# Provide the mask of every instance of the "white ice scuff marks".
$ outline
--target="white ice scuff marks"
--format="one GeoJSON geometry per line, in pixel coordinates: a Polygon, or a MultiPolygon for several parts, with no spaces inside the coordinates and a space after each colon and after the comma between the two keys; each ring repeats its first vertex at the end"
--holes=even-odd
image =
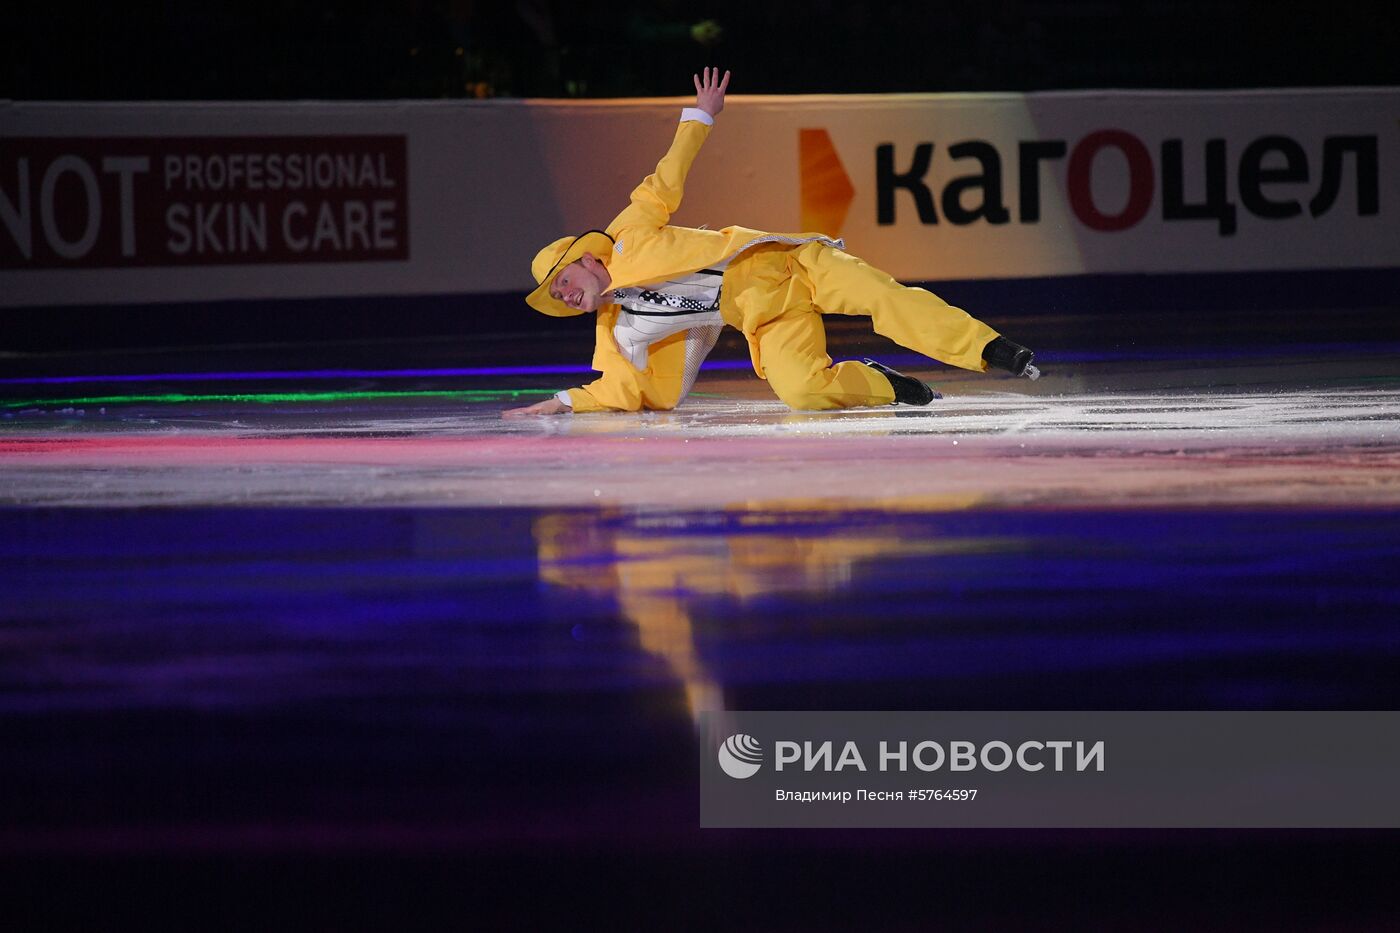
{"type": "Polygon", "coordinates": [[[105,507],[154,505],[531,506],[661,505],[712,508],[730,503],[815,498],[896,509],[919,504],[1075,506],[1319,505],[1400,506],[1400,390],[1349,389],[1268,391],[1129,391],[1052,395],[985,393],[955,395],[925,408],[897,407],[817,413],[791,412],[778,402],[692,397],[679,411],[500,420],[500,404],[464,406],[458,399],[422,398],[410,406],[297,406],[294,412],[267,407],[141,408],[157,421],[82,425],[21,419],[0,429],[0,504],[105,507]]]}
{"type": "Polygon", "coordinates": [[[1361,437],[1386,433],[1388,427],[1400,425],[1400,390],[1337,389],[1316,391],[1256,392],[1125,392],[1094,394],[1030,395],[1003,392],[953,395],[921,408],[898,406],[819,412],[792,411],[778,401],[692,397],[678,410],[667,412],[609,413],[501,422],[498,405],[425,398],[408,407],[399,402],[386,411],[360,405],[344,408],[330,405],[288,414],[269,406],[205,406],[197,413],[184,406],[134,406],[117,422],[72,423],[71,419],[55,420],[52,413],[31,413],[0,426],[0,439],[17,434],[136,434],[186,434],[246,437],[398,438],[464,436],[560,435],[738,437],[796,434],[840,435],[933,434],[1023,435],[1068,441],[1102,433],[1176,432],[1269,434],[1276,440],[1345,434],[1361,437]]]}
{"type": "Polygon", "coordinates": [[[641,430],[712,438],[807,434],[834,436],[926,435],[1024,435],[1047,441],[1101,440],[1103,435],[1190,433],[1217,437],[1224,432],[1279,441],[1298,441],[1313,437],[1348,436],[1360,440],[1400,430],[1400,391],[1332,391],[1320,392],[1258,393],[1123,393],[1096,395],[1030,396],[1007,393],[954,396],[921,408],[858,409],[822,412],[794,412],[777,402],[696,400],[676,412],[629,415],[601,415],[578,419],[566,432],[625,435],[641,430]]]}

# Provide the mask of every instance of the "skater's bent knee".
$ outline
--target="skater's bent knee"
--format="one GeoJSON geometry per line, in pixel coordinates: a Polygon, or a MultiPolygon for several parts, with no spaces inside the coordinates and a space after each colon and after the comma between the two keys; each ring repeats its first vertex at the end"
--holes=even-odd
{"type": "Polygon", "coordinates": [[[818,410],[832,407],[827,399],[826,382],[818,375],[803,373],[775,373],[770,370],[767,375],[770,386],[781,401],[791,408],[801,410],[818,410]]]}
{"type": "Polygon", "coordinates": [[[777,390],[777,394],[780,400],[790,408],[796,410],[824,410],[837,407],[828,394],[799,390],[777,390]]]}

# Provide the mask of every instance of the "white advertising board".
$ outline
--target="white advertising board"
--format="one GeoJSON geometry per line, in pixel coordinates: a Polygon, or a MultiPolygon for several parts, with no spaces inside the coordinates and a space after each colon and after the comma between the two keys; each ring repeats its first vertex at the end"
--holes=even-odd
{"type": "MultiPolygon", "coordinates": [[[[525,292],[534,251],[558,236],[606,224],[666,150],[684,98],[638,100],[297,103],[0,103],[0,307],[272,298],[525,292]]],[[[814,230],[846,238],[849,249],[906,281],[1129,273],[1400,267],[1400,88],[1223,92],[1084,92],[952,95],[732,96],[694,166],[676,223],[717,228],[731,223],[778,231],[814,230]]]]}

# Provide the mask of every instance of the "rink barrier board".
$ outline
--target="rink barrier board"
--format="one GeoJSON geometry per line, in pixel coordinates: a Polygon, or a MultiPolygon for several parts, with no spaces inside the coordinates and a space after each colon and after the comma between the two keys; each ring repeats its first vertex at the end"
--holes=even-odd
{"type": "MultiPolygon", "coordinates": [[[[557,319],[533,313],[524,303],[524,291],[478,294],[401,295],[26,307],[6,310],[5,351],[16,352],[246,343],[312,342],[445,336],[487,338],[543,335],[589,343],[594,329],[592,316],[557,319]]],[[[1094,275],[1017,279],[965,280],[922,283],[943,298],[994,325],[1051,317],[1130,318],[1139,324],[1159,319],[1165,332],[1224,316],[1246,313],[1356,311],[1383,317],[1400,313],[1400,267],[1393,268],[1192,274],[1094,275]]],[[[1267,321],[1257,338],[1264,343],[1273,339],[1267,321]]],[[[20,362],[0,360],[0,369],[14,369],[20,362]]]]}
{"type": "MultiPolygon", "coordinates": [[[[612,218],[669,145],[684,99],[202,103],[0,103],[0,308],[398,295],[491,294],[525,288],[534,251],[562,234],[599,226],[612,218]]],[[[1111,91],[975,94],[732,96],[694,165],[675,223],[716,228],[731,223],[780,232],[817,227],[902,281],[1400,267],[1400,88],[1339,88],[1241,91],[1111,91]]]]}

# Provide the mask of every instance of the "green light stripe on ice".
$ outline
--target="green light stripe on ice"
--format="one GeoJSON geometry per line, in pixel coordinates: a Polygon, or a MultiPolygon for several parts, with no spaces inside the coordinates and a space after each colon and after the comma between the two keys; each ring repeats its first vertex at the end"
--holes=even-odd
{"type": "Polygon", "coordinates": [[[142,403],[175,404],[194,402],[249,402],[263,404],[283,402],[312,402],[396,398],[425,397],[457,398],[470,401],[495,401],[516,399],[525,396],[544,396],[556,394],[554,389],[520,389],[516,390],[467,390],[363,391],[225,394],[188,394],[172,393],[152,395],[120,395],[61,398],[0,400],[0,407],[9,409],[42,407],[109,404],[114,405],[142,403]]]}

